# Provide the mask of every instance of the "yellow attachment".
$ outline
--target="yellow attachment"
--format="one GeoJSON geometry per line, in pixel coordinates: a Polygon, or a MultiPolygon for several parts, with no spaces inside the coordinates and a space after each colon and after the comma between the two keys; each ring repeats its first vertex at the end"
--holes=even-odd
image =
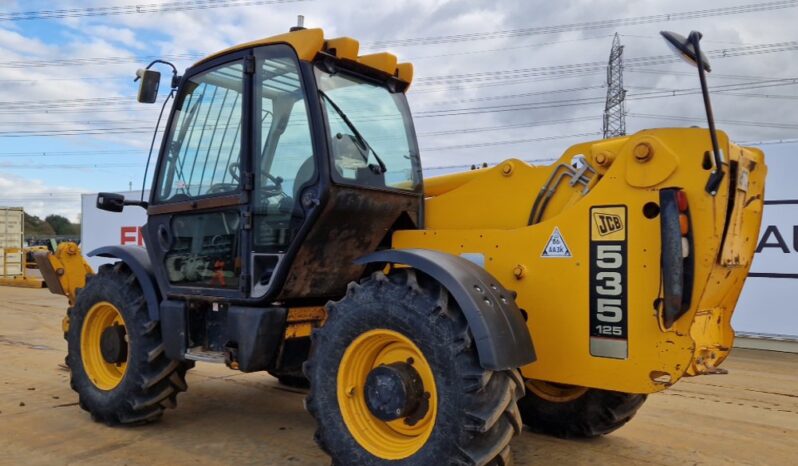
{"type": "Polygon", "coordinates": [[[332,53],[338,58],[356,61],[359,53],[359,43],[357,40],[347,37],[328,39],[324,47],[328,52],[332,53]]]}
{"type": "Polygon", "coordinates": [[[351,343],[345,352],[338,369],[337,384],[337,396],[342,418],[353,438],[366,450],[373,455],[384,460],[400,460],[410,457],[421,449],[427,442],[434,428],[437,411],[437,391],[433,371],[422,352],[409,338],[395,331],[384,329],[375,329],[362,334],[351,343]],[[372,415],[366,403],[364,392],[364,388],[367,377],[371,370],[381,365],[399,362],[406,362],[411,359],[413,367],[421,377],[425,393],[429,393],[429,408],[425,416],[413,426],[407,425],[402,418],[387,423],[372,415]]]}
{"type": "Polygon", "coordinates": [[[117,308],[109,302],[103,301],[91,307],[84,319],[81,331],[80,344],[82,362],[85,372],[94,385],[99,389],[109,391],[117,387],[123,379],[127,369],[127,361],[115,364],[107,362],[103,357],[101,350],[101,339],[104,331],[114,325],[125,326],[125,322],[117,308]]]}
{"type": "Polygon", "coordinates": [[[196,66],[230,53],[257,47],[281,43],[287,44],[295,50],[299,59],[303,61],[313,61],[319,52],[332,52],[338,58],[347,60],[356,61],[364,65],[396,77],[402,81],[411,84],[413,76],[413,69],[412,64],[408,63],[397,64],[397,57],[392,54],[383,52],[368,55],[358,56],[359,48],[359,42],[353,38],[344,37],[325,40],[323,30],[317,28],[313,29],[304,29],[252,41],[234,46],[208,56],[195,63],[196,66]]]}
{"type": "Polygon", "coordinates": [[[539,397],[548,401],[558,403],[566,403],[578,399],[588,391],[588,387],[583,387],[567,385],[552,383],[540,380],[528,379],[524,382],[527,389],[539,397]]]}
{"type": "Polygon", "coordinates": [[[385,52],[359,56],[357,60],[360,64],[376,69],[389,74],[394,74],[397,66],[397,58],[395,55],[385,52]]]}
{"type": "Polygon", "coordinates": [[[78,244],[66,242],[58,245],[55,253],[43,252],[35,252],[34,256],[38,267],[50,291],[55,294],[67,295],[70,305],[74,305],[77,290],[85,286],[87,276],[95,275],[93,270],[83,257],[78,244]]]}

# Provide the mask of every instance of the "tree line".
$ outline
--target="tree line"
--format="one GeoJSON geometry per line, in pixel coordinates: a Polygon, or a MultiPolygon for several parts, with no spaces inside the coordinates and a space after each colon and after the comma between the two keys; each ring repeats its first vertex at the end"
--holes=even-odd
{"type": "Polygon", "coordinates": [[[24,230],[26,238],[34,238],[38,239],[59,236],[70,236],[79,237],[81,229],[80,223],[73,223],[65,217],[55,214],[46,216],[44,219],[24,213],[24,230]]]}

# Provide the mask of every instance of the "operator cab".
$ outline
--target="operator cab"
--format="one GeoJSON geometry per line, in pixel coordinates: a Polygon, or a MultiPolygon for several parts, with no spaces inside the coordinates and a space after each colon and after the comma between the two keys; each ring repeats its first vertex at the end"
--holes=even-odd
{"type": "MultiPolygon", "coordinates": [[[[304,29],[236,47],[204,59],[187,70],[179,83],[156,168],[144,233],[150,259],[161,290],[169,297],[205,296],[235,302],[262,302],[325,299],[342,295],[350,281],[359,279],[365,270],[352,262],[357,258],[390,245],[390,234],[396,229],[420,228],[422,221],[423,188],[416,136],[405,94],[413,74],[410,64],[396,64],[396,57],[386,53],[358,57],[358,41],[347,38],[325,40],[320,29],[304,29]]],[[[154,102],[150,71],[143,74],[141,97],[154,102]]]]}

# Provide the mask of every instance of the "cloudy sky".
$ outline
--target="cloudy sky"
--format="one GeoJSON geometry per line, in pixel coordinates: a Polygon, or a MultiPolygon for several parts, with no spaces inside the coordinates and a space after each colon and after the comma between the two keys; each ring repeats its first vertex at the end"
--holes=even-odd
{"type": "MultiPolygon", "coordinates": [[[[549,160],[577,141],[599,138],[606,85],[605,64],[615,31],[625,46],[628,132],[650,127],[702,125],[703,109],[694,68],[674,59],[657,33],[664,28],[685,34],[696,28],[704,33],[703,46],[711,55],[715,111],[720,126],[741,142],[785,140],[797,138],[798,119],[793,110],[798,100],[798,32],[798,1],[716,0],[562,0],[557,2],[530,0],[277,0],[202,0],[134,3],[129,0],[80,1],[0,0],[0,205],[22,205],[33,215],[61,214],[76,219],[80,209],[80,193],[127,190],[141,185],[149,143],[160,106],[135,103],[134,71],[156,57],[165,57],[183,69],[206,54],[242,42],[284,32],[303,14],[309,27],[323,27],[328,37],[347,35],[361,40],[363,51],[388,50],[416,65],[416,80],[409,94],[426,168],[498,161],[512,156],[530,160],[549,160]]],[[[768,150],[778,150],[778,144],[768,144],[768,150]]]]}

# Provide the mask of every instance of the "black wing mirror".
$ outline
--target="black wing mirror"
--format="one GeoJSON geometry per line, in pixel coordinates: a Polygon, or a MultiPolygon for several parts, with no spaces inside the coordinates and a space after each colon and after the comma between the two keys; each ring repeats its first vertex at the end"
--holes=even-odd
{"type": "Polygon", "coordinates": [[[661,34],[671,48],[681,56],[686,61],[696,67],[701,64],[706,72],[711,72],[711,68],[708,59],[700,50],[696,51],[695,43],[701,39],[701,33],[696,31],[691,32],[690,37],[685,37],[679,34],[669,31],[661,31],[661,34]],[[697,35],[697,37],[692,36],[697,35]]]}
{"type": "Polygon", "coordinates": [[[697,67],[698,71],[713,151],[713,162],[714,166],[707,182],[705,189],[712,196],[716,195],[724,176],[722,156],[720,152],[706,77],[706,73],[710,72],[711,68],[707,59],[701,50],[700,41],[703,35],[697,31],[692,31],[687,38],[674,32],[666,31],[661,31],[661,34],[671,48],[689,63],[697,67]]]}
{"type": "Polygon", "coordinates": [[[156,102],[161,78],[161,73],[155,70],[147,69],[140,69],[136,71],[137,80],[139,80],[139,88],[137,96],[138,103],[152,103],[156,102]]]}
{"type": "Polygon", "coordinates": [[[125,206],[138,206],[146,209],[148,207],[148,203],[143,201],[126,201],[123,195],[115,193],[109,193],[99,193],[97,196],[96,207],[101,210],[118,213],[123,211],[125,206]]]}
{"type": "Polygon", "coordinates": [[[114,193],[99,193],[97,196],[96,206],[99,209],[111,212],[123,212],[125,198],[123,195],[114,193]]]}

